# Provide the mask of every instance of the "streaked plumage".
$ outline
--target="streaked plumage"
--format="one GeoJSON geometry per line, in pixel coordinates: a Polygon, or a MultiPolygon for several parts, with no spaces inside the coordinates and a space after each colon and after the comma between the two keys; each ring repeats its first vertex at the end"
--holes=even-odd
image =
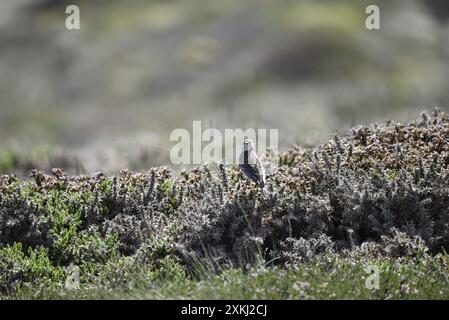
{"type": "Polygon", "coordinates": [[[243,143],[243,149],[241,154],[239,158],[240,168],[242,171],[250,180],[255,182],[260,188],[263,194],[267,193],[264,188],[265,186],[265,180],[266,178],[265,173],[265,169],[258,156],[254,149],[253,143],[250,139],[245,139],[243,143]]]}

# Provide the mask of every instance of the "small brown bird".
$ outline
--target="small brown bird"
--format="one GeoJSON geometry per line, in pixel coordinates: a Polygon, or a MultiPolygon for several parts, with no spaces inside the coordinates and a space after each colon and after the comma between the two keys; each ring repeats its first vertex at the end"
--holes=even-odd
{"type": "Polygon", "coordinates": [[[253,142],[249,139],[245,138],[243,144],[243,149],[241,154],[239,158],[239,166],[241,170],[250,180],[255,182],[259,187],[263,195],[267,194],[264,188],[266,179],[265,169],[256,152],[255,153],[253,142]]]}

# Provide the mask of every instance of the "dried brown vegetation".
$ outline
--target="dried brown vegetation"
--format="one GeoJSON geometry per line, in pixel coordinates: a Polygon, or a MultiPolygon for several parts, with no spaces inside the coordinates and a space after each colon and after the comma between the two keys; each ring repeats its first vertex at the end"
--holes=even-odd
{"type": "MultiPolygon", "coordinates": [[[[67,176],[62,170],[54,169],[51,175],[33,170],[30,181],[23,181],[11,176],[0,176],[0,240],[2,248],[0,267],[7,269],[17,265],[5,256],[15,243],[21,243],[20,249],[26,254],[44,249],[48,264],[57,268],[73,263],[83,266],[89,275],[100,275],[102,267],[114,261],[132,260],[132,264],[157,268],[167,257],[190,269],[197,260],[217,268],[221,263],[250,264],[260,257],[275,264],[292,264],[334,252],[352,252],[357,255],[396,257],[424,252],[435,253],[449,250],[449,121],[443,113],[436,111],[432,114],[424,114],[420,120],[406,124],[393,123],[355,128],[346,136],[336,136],[325,144],[306,150],[296,147],[280,155],[278,171],[267,180],[268,197],[261,198],[256,186],[244,180],[237,168],[203,167],[173,176],[168,168],[153,168],[147,173],[135,173],[125,170],[115,177],[107,177],[100,173],[93,176],[67,176]]],[[[6,273],[1,276],[3,291],[8,292],[12,281],[27,281],[26,276],[6,273]]]]}

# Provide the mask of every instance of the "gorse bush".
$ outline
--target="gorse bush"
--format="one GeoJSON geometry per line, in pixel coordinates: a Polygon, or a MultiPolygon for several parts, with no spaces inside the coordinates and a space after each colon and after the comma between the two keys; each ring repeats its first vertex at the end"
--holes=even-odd
{"type": "Polygon", "coordinates": [[[17,286],[45,285],[49,287],[59,288],[64,282],[66,275],[63,267],[54,266],[48,255],[48,249],[42,247],[34,249],[30,248],[25,253],[20,242],[13,245],[4,247],[0,249],[0,289],[2,294],[12,294],[17,286]]]}
{"type": "Polygon", "coordinates": [[[80,266],[85,283],[107,278],[121,283],[132,270],[140,270],[148,280],[165,270],[181,279],[184,271],[189,272],[201,263],[214,270],[224,266],[253,265],[262,258],[268,264],[283,266],[320,259],[333,254],[351,254],[360,257],[398,257],[440,253],[449,249],[449,121],[443,113],[436,111],[408,124],[390,122],[380,125],[354,128],[345,136],[335,136],[328,142],[314,148],[305,149],[295,146],[275,159],[279,165],[276,172],[267,181],[268,197],[262,198],[256,186],[244,179],[237,167],[205,166],[173,176],[168,168],[154,168],[146,173],[135,173],[125,170],[115,177],[107,177],[100,173],[93,176],[67,176],[61,169],[54,169],[51,175],[33,170],[30,181],[24,181],[11,176],[0,176],[0,265],[2,269],[0,291],[8,294],[25,286],[30,281],[44,282],[60,279],[62,268],[72,263],[80,266]]]}

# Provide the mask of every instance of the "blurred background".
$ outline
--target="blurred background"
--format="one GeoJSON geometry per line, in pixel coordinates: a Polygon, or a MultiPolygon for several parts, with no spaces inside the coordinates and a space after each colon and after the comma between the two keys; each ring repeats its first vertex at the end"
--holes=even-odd
{"type": "Polygon", "coordinates": [[[89,0],[1,0],[0,6],[0,172],[27,175],[31,168],[63,167],[72,173],[116,172],[124,168],[143,171],[154,165],[169,164],[169,133],[176,128],[191,129],[193,120],[203,120],[204,127],[225,128],[278,128],[280,150],[294,143],[306,146],[326,141],[335,132],[344,133],[352,126],[390,119],[404,121],[417,118],[422,110],[449,109],[449,1],[443,0],[328,0],[158,0],[139,1],[89,0]],[[65,7],[70,4],[79,5],[81,12],[81,30],[69,31],[65,28],[65,7]],[[368,4],[379,5],[381,30],[367,30],[365,9],[368,4]]]}

